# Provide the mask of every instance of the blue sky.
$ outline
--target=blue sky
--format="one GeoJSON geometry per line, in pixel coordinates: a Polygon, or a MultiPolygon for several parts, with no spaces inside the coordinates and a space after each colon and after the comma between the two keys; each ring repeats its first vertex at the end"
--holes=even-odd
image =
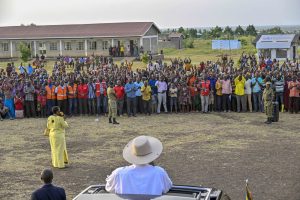
{"type": "Polygon", "coordinates": [[[0,26],[6,26],[35,23],[39,25],[54,24],[93,23],[132,21],[153,21],[161,28],[193,27],[222,26],[230,26],[254,24],[255,25],[300,25],[300,0],[253,0],[249,1],[245,0],[45,0],[41,1],[37,0],[0,0],[0,26]]]}

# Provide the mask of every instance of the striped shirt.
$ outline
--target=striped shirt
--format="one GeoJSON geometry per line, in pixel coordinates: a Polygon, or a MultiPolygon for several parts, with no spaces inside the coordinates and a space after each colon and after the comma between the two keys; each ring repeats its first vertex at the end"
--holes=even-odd
{"type": "Polygon", "coordinates": [[[280,79],[281,80],[275,80],[274,84],[275,86],[275,92],[278,93],[283,93],[284,91],[284,80],[280,79]]]}

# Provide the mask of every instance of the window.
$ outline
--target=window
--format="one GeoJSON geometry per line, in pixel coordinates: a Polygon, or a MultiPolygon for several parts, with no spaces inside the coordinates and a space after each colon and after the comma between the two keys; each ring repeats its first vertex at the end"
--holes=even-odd
{"type": "Polygon", "coordinates": [[[108,49],[108,41],[103,41],[103,46],[102,44],[103,48],[104,49],[108,49]]]}
{"type": "Polygon", "coordinates": [[[57,43],[55,42],[51,42],[50,45],[50,50],[52,51],[56,51],[57,49],[57,43]]]}
{"type": "Polygon", "coordinates": [[[84,50],[84,42],[78,42],[76,50],[84,50]]]}
{"type": "Polygon", "coordinates": [[[2,46],[2,50],[4,51],[8,51],[9,49],[8,43],[3,43],[2,46]]]}
{"type": "Polygon", "coordinates": [[[64,50],[72,50],[71,43],[72,42],[65,42],[64,45],[64,50]]]}
{"type": "Polygon", "coordinates": [[[97,48],[97,42],[95,41],[91,41],[93,42],[89,42],[89,49],[92,50],[96,50],[97,48]]]}

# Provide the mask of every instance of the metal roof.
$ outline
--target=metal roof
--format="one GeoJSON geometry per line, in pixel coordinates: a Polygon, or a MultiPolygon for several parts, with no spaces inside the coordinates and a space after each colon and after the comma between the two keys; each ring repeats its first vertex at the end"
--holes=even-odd
{"type": "MultiPolygon", "coordinates": [[[[297,39],[298,35],[294,34],[283,34],[281,35],[261,35],[257,42],[256,43],[256,48],[259,49],[274,49],[279,48],[286,49],[291,47],[292,43],[297,41],[297,39]]],[[[298,39],[299,41],[299,38],[298,39]]]]}
{"type": "Polygon", "coordinates": [[[64,38],[78,38],[101,37],[140,37],[146,34],[146,33],[153,25],[157,30],[159,34],[161,32],[156,25],[152,22],[122,22],[120,23],[109,23],[87,24],[79,24],[57,25],[50,25],[16,26],[0,27],[0,39],[29,39],[64,38]]]}

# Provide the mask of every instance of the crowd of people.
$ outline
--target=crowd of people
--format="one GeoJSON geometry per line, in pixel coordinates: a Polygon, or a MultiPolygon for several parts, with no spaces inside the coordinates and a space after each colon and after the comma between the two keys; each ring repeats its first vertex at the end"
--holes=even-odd
{"type": "MultiPolygon", "coordinates": [[[[12,119],[26,117],[48,117],[51,113],[51,108],[56,105],[60,107],[61,111],[69,116],[78,115],[106,115],[109,109],[107,91],[109,83],[113,84],[117,103],[117,115],[122,116],[126,113],[128,117],[143,114],[149,115],[162,112],[175,113],[198,112],[206,113],[213,112],[264,112],[263,92],[267,82],[271,82],[274,93],[274,101],[278,101],[282,112],[298,113],[299,109],[300,77],[300,62],[288,60],[284,61],[272,60],[268,58],[243,55],[237,64],[225,56],[219,61],[214,62],[210,61],[202,62],[198,65],[192,64],[192,60],[188,58],[183,59],[177,58],[172,59],[170,64],[165,63],[161,60],[154,61],[150,60],[146,69],[137,68],[136,71],[132,69],[133,62],[126,62],[116,65],[111,57],[97,56],[74,58],[59,56],[51,71],[47,71],[43,65],[14,66],[14,63],[8,63],[6,69],[0,69],[0,120],[7,118],[12,119]]],[[[37,57],[34,63],[45,63],[40,61],[37,57]]]]}

